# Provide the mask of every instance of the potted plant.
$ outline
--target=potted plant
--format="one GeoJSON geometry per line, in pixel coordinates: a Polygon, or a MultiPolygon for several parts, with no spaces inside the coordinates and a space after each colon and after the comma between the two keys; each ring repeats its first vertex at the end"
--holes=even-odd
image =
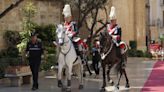
{"type": "Polygon", "coordinates": [[[22,61],[22,56],[20,56],[18,48],[16,47],[20,42],[21,41],[19,33],[16,31],[7,30],[4,35],[4,38],[7,45],[6,54],[3,58],[4,58],[7,63],[8,61],[8,66],[5,71],[6,74],[18,74],[23,73],[30,72],[30,70],[29,66],[26,65],[28,65],[27,62],[22,61]]]}
{"type": "Polygon", "coordinates": [[[55,66],[56,62],[55,57],[56,59],[55,54],[49,54],[45,57],[45,61],[42,63],[41,67],[44,72],[44,75],[47,76],[54,76],[55,74],[55,66]]]}

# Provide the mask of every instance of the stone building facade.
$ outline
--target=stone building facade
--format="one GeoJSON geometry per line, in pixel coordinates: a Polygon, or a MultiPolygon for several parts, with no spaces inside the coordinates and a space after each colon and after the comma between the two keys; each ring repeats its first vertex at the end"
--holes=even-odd
{"type": "MultiPolygon", "coordinates": [[[[22,29],[22,21],[23,19],[22,10],[21,10],[29,0],[0,0],[0,14],[2,14],[2,12],[8,9],[9,7],[9,9],[6,13],[6,14],[1,16],[0,21],[0,49],[4,48],[5,46],[3,38],[3,33],[4,35],[5,30],[12,30],[21,31],[22,29]],[[20,1],[17,5],[14,4],[17,2],[20,1]],[[14,7],[11,7],[12,6],[14,7]]],[[[56,2],[55,0],[30,0],[33,2],[37,9],[37,12],[36,17],[33,18],[33,21],[40,25],[43,24],[59,24],[61,21],[61,8],[62,6],[60,2],[56,2]]]]}
{"type": "Polygon", "coordinates": [[[164,0],[149,0],[150,12],[149,17],[150,22],[149,24],[151,36],[150,34],[151,37],[151,41],[152,40],[156,42],[160,43],[159,37],[162,35],[164,35],[164,0]]]}
{"type": "MultiPolygon", "coordinates": [[[[129,44],[129,41],[133,40],[137,41],[137,45],[138,49],[140,49],[144,50],[146,47],[146,15],[145,10],[146,12],[145,4],[145,0],[109,0],[109,2],[106,7],[107,7],[107,11],[109,12],[112,5],[116,7],[117,11],[116,10],[118,20],[117,20],[121,27],[122,27],[123,33],[122,32],[123,36],[122,37],[125,42],[129,44]]],[[[30,0],[33,1],[35,6],[36,6],[38,11],[36,17],[32,20],[39,24],[57,24],[63,21],[62,17],[62,13],[61,13],[63,5],[55,0],[30,0]]],[[[0,18],[0,49],[4,48],[5,46],[4,42],[3,41],[3,34],[5,31],[6,30],[14,30],[21,31],[22,18],[21,8],[25,5],[28,0],[22,0],[19,4],[7,12],[4,16],[0,18]]],[[[7,7],[19,0],[10,0],[0,0],[0,13],[4,11],[7,7]]],[[[83,31],[84,33],[85,35],[87,31],[83,31]]],[[[101,13],[100,16],[103,16],[103,13],[101,13]]],[[[85,30],[85,28],[82,28],[82,30],[85,30]]]]}
{"type": "Polygon", "coordinates": [[[136,41],[137,43],[137,49],[144,50],[146,50],[146,16],[147,18],[146,13],[146,9],[145,4],[146,6],[146,0],[111,0],[112,4],[111,5],[115,6],[117,11],[116,12],[117,16],[117,20],[120,25],[122,28],[122,39],[128,43],[129,45],[129,41],[136,41]]]}

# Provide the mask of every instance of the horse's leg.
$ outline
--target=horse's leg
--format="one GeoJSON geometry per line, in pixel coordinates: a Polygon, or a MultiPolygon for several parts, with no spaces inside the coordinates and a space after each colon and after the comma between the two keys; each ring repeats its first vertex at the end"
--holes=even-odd
{"type": "Polygon", "coordinates": [[[105,68],[105,64],[102,64],[103,74],[103,84],[102,89],[104,92],[106,85],[106,75],[105,71],[106,73],[105,68]]]}
{"type": "Polygon", "coordinates": [[[126,86],[124,87],[129,88],[130,87],[129,82],[126,71],[127,70],[123,69],[123,72],[125,76],[126,80],[126,86]]]}
{"type": "Polygon", "coordinates": [[[68,72],[67,77],[68,75],[67,80],[67,91],[71,91],[71,80],[72,70],[73,64],[69,64],[71,65],[67,65],[68,69],[68,70],[67,74],[68,72]]]}
{"type": "Polygon", "coordinates": [[[64,65],[63,64],[59,64],[58,71],[58,87],[61,87],[59,88],[63,87],[62,80],[61,82],[62,75],[61,77],[62,73],[62,70],[64,65]]]}
{"type": "Polygon", "coordinates": [[[78,66],[78,72],[79,84],[79,89],[83,89],[83,67],[82,63],[79,63],[78,66]]]}
{"type": "Polygon", "coordinates": [[[113,80],[110,78],[110,74],[111,66],[109,64],[107,72],[107,78],[109,83],[113,86],[114,84],[113,80]]]}
{"type": "Polygon", "coordinates": [[[92,73],[89,67],[88,62],[86,59],[86,66],[88,71],[91,77],[92,73]]]}
{"type": "Polygon", "coordinates": [[[122,75],[122,68],[120,71],[120,75],[116,86],[117,88],[118,89],[119,89],[119,85],[122,75]]]}

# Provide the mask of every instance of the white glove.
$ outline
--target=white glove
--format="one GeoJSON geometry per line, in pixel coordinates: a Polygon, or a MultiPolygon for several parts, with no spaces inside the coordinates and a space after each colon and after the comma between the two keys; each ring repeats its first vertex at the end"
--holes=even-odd
{"type": "Polygon", "coordinates": [[[27,58],[29,57],[29,53],[28,51],[25,55],[26,59],[27,58]]]}
{"type": "Polygon", "coordinates": [[[53,43],[56,47],[58,45],[56,41],[53,41],[53,43]]]}
{"type": "Polygon", "coordinates": [[[69,35],[68,33],[68,37],[72,37],[74,35],[70,33],[69,35]]]}

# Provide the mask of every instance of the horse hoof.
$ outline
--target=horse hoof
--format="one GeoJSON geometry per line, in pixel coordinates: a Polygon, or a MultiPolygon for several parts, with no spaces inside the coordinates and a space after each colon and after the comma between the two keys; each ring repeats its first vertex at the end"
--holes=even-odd
{"type": "Polygon", "coordinates": [[[100,92],[105,92],[105,88],[101,88],[100,92]]]}
{"type": "Polygon", "coordinates": [[[71,88],[67,88],[66,91],[67,92],[71,92],[71,88]]]}
{"type": "Polygon", "coordinates": [[[86,77],[86,75],[87,74],[83,73],[83,77],[86,77]]]}
{"type": "Polygon", "coordinates": [[[112,81],[107,82],[110,84],[108,85],[114,86],[114,82],[112,81]]]}
{"type": "Polygon", "coordinates": [[[65,88],[61,88],[62,92],[66,92],[66,89],[65,88]]]}
{"type": "Polygon", "coordinates": [[[114,82],[113,83],[112,81],[111,86],[114,86],[114,82]]]}
{"type": "Polygon", "coordinates": [[[59,88],[62,88],[63,86],[60,82],[58,85],[59,88]]]}
{"type": "Polygon", "coordinates": [[[58,80],[58,87],[61,88],[63,87],[62,81],[60,80],[58,80]]]}
{"type": "Polygon", "coordinates": [[[119,86],[115,87],[119,90],[119,86]]]}
{"type": "Polygon", "coordinates": [[[79,89],[83,89],[85,87],[83,85],[79,85],[79,89]]]}
{"type": "Polygon", "coordinates": [[[130,88],[130,85],[128,84],[126,84],[125,88],[130,88]]]}
{"type": "Polygon", "coordinates": [[[115,88],[119,90],[119,86],[117,86],[119,85],[115,86],[115,88]]]}

